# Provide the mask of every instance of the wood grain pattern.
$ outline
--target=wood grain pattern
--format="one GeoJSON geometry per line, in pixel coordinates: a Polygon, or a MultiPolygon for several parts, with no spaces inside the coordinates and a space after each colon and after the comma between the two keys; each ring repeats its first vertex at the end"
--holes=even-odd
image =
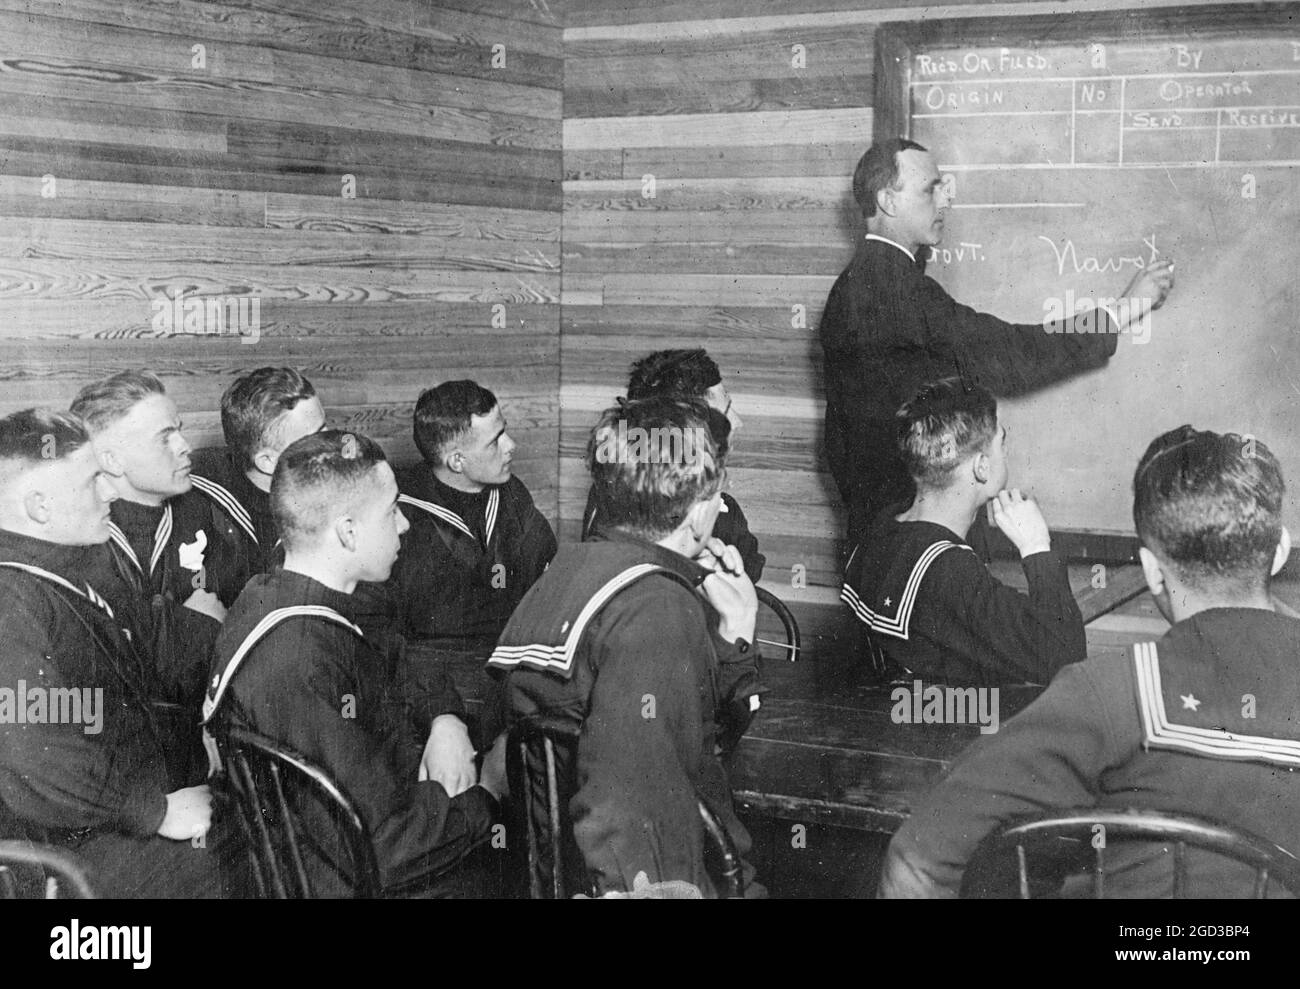
{"type": "Polygon", "coordinates": [[[192,444],[220,444],[219,396],[236,376],[259,365],[294,365],[315,383],[332,424],[374,435],[400,463],[416,459],[410,420],[418,391],[450,378],[473,377],[497,392],[519,448],[515,463],[543,511],[555,518],[558,496],[562,35],[546,4],[439,5],[420,0],[232,2],[67,0],[56,5],[0,0],[0,399],[0,413],[36,404],[65,407],[82,384],[130,367],[158,371],[183,412],[192,444]],[[258,300],[256,334],[204,334],[156,322],[154,302],[177,298],[258,300]],[[505,45],[505,66],[490,64],[493,44],[505,45]],[[355,199],[345,197],[343,175],[355,177],[355,199]],[[194,44],[205,45],[205,65],[193,62],[194,44]]]}

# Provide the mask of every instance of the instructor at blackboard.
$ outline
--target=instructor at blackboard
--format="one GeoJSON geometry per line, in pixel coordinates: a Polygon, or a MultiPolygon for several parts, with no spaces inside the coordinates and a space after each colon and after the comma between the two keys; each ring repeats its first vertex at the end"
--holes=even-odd
{"type": "Polygon", "coordinates": [[[897,138],[876,143],[862,156],[853,176],[853,192],[868,228],[854,258],[832,287],[819,327],[825,354],[826,448],[829,465],[849,511],[849,544],[856,542],[884,506],[910,501],[915,489],[895,450],[895,412],[925,382],[956,375],[1003,398],[1025,394],[1079,372],[1106,364],[1127,324],[1162,304],[1173,286],[1173,261],[1161,259],[1138,273],[1124,290],[1122,298],[1147,301],[1123,306],[1119,320],[1105,309],[1085,312],[1058,324],[1011,324],[958,303],[924,271],[928,248],[940,243],[950,196],[927,149],[909,139],[897,138]]]}

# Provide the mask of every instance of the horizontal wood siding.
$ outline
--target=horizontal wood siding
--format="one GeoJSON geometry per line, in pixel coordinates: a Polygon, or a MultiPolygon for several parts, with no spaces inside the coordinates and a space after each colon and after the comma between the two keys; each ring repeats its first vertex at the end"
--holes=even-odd
{"type": "Polygon", "coordinates": [[[279,0],[274,4],[83,0],[51,4],[0,0],[0,413],[36,404],[65,407],[82,384],[124,368],[157,370],[181,408],[194,445],[220,444],[220,393],[240,372],[269,363],[295,365],[314,382],[333,424],[374,435],[398,461],[414,459],[410,414],[419,389],[455,377],[473,377],[498,393],[520,448],[516,469],[552,519],[558,506],[558,410],[563,42],[558,4],[509,0],[474,2],[279,0]],[[257,338],[159,329],[153,301],[254,297],[260,305],[257,338]]]}

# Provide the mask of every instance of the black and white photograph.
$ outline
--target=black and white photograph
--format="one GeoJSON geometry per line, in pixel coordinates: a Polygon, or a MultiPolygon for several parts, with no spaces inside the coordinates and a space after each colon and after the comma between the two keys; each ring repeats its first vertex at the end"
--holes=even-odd
{"type": "MultiPolygon", "coordinates": [[[[1300,896],[1300,423],[1300,2],[1099,0],[0,0],[0,899],[15,899],[13,947],[35,963],[105,962],[79,971],[179,972],[195,965],[196,931],[241,924],[265,951],[310,922],[325,951],[335,937],[488,950],[513,918],[471,906],[545,899],[835,900],[816,916],[864,924],[864,943],[948,955],[1080,930],[1060,964],[1107,971],[1168,961],[1214,970],[1281,955],[1281,917],[1260,901],[1300,896]],[[940,899],[1112,901],[1023,907],[897,903],[940,899]],[[252,903],[288,899],[390,901],[361,909],[252,903]]],[[[739,952],[851,950],[767,938],[759,904],[726,937],[739,952]]],[[[614,948],[599,916],[566,935],[582,951],[614,948]]]]}

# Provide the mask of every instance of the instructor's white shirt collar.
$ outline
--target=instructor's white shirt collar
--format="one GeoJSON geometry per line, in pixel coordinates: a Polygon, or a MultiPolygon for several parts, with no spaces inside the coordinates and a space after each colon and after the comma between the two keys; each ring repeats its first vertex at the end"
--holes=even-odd
{"type": "Polygon", "coordinates": [[[892,240],[876,234],[870,233],[865,235],[865,240],[875,240],[890,244],[902,251],[911,259],[915,262],[915,257],[913,253],[903,246],[892,240]]]}

